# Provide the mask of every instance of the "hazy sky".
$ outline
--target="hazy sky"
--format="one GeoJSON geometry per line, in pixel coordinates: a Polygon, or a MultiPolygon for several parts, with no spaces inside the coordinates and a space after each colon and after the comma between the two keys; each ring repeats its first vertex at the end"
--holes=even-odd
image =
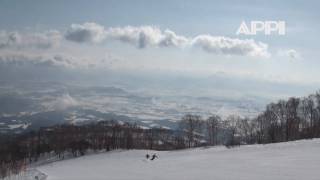
{"type": "Polygon", "coordinates": [[[82,75],[100,72],[130,72],[148,76],[152,74],[178,74],[189,77],[207,77],[225,76],[236,81],[240,78],[242,82],[258,82],[257,86],[264,82],[291,84],[298,86],[305,86],[305,94],[314,91],[320,84],[319,38],[320,26],[319,1],[296,1],[292,0],[284,1],[214,1],[210,0],[190,1],[175,0],[147,1],[88,1],[84,0],[64,1],[26,0],[22,1],[8,0],[0,0],[0,71],[1,79],[9,78],[20,73],[24,76],[36,72],[40,72],[45,76],[59,76],[56,71],[49,72],[52,68],[67,73],[78,73],[82,75]],[[257,35],[237,35],[236,32],[242,21],[249,22],[254,20],[261,21],[286,21],[286,35],[281,36],[276,34],[268,36],[261,33],[257,35]]]}

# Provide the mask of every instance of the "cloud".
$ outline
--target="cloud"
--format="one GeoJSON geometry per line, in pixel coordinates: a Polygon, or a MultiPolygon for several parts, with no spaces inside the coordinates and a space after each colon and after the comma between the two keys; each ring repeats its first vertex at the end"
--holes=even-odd
{"type": "Polygon", "coordinates": [[[53,30],[42,33],[27,33],[11,32],[1,31],[0,34],[0,49],[28,49],[32,48],[43,49],[47,49],[58,46],[62,38],[62,37],[59,31],[58,31],[53,30]]]}
{"type": "Polygon", "coordinates": [[[176,35],[173,31],[167,30],[166,29],[163,33],[159,28],[150,26],[144,26],[138,27],[126,26],[128,27],[120,28],[110,28],[107,32],[107,37],[127,43],[133,44],[134,45],[139,48],[144,48],[149,46],[160,47],[171,47],[169,46],[178,47],[182,47],[182,46],[187,44],[188,43],[188,39],[182,36],[180,36],[176,35]]]}
{"type": "Polygon", "coordinates": [[[278,53],[279,56],[289,57],[291,59],[297,59],[301,57],[300,53],[293,49],[287,49],[283,50],[279,50],[278,53]]]}
{"type": "Polygon", "coordinates": [[[162,31],[161,33],[160,29],[154,27],[148,26],[137,27],[127,26],[128,27],[120,28],[110,28],[107,32],[108,37],[117,40],[134,45],[140,48],[144,48],[148,46],[153,46],[157,45],[160,40],[162,36],[162,31]]]}
{"type": "Polygon", "coordinates": [[[268,48],[267,44],[260,42],[256,42],[252,39],[247,39],[243,40],[239,39],[220,36],[200,35],[192,38],[179,35],[168,29],[162,31],[160,28],[152,26],[139,26],[137,27],[131,26],[111,28],[106,29],[102,26],[94,23],[85,23],[83,24],[73,24],[70,29],[66,32],[65,37],[68,40],[81,43],[85,42],[96,43],[109,40],[114,40],[130,44],[141,49],[148,47],[173,47],[182,48],[187,46],[192,47],[199,47],[205,51],[213,54],[232,55],[260,57],[269,57],[268,48]]]}
{"type": "Polygon", "coordinates": [[[0,48],[3,49],[1,48],[6,48],[18,43],[21,41],[20,35],[16,32],[12,32],[8,33],[5,31],[0,31],[0,48]]]}
{"type": "Polygon", "coordinates": [[[61,53],[48,52],[46,53],[38,53],[22,51],[3,51],[0,55],[0,68],[11,67],[37,67],[58,68],[75,69],[79,69],[86,70],[84,69],[103,68],[111,68],[113,63],[120,60],[118,57],[109,54],[103,58],[92,58],[61,53]]]}
{"type": "Polygon", "coordinates": [[[116,40],[133,45],[139,48],[144,48],[149,46],[160,47],[168,47],[172,46],[176,47],[180,47],[187,44],[189,40],[185,37],[176,35],[173,31],[169,30],[161,31],[159,28],[151,26],[146,26],[132,27],[134,26],[119,27],[106,29],[102,26],[95,23],[86,23],[82,24],[72,24],[65,34],[65,38],[68,40],[81,43],[98,43],[108,39],[116,40]]]}
{"type": "MultiPolygon", "coordinates": [[[[79,43],[99,43],[112,40],[129,44],[141,49],[149,47],[175,47],[177,48],[192,47],[200,48],[206,52],[214,54],[229,55],[260,57],[269,57],[268,46],[267,44],[261,42],[257,42],[252,39],[240,39],[221,36],[204,35],[200,35],[193,37],[188,37],[176,34],[175,32],[168,29],[162,31],[160,28],[152,26],[139,26],[137,27],[131,26],[111,28],[106,29],[104,26],[91,22],[87,23],[81,24],[72,24],[70,28],[63,35],[58,31],[53,30],[42,33],[25,33],[0,31],[0,49],[20,50],[23,49],[47,49],[58,46],[62,41],[63,36],[67,40],[79,43]]],[[[292,49],[282,52],[282,54],[294,59],[299,57],[299,53],[292,49]]]]}
{"type": "Polygon", "coordinates": [[[63,96],[57,98],[56,100],[51,103],[50,103],[48,108],[52,110],[65,110],[69,108],[78,106],[81,104],[73,98],[68,94],[66,94],[62,95],[63,96]]]}
{"type": "Polygon", "coordinates": [[[74,58],[65,56],[63,55],[33,55],[25,53],[6,53],[0,55],[0,66],[4,67],[5,66],[30,66],[51,67],[68,67],[68,68],[76,66],[74,58]]]}
{"type": "Polygon", "coordinates": [[[165,30],[164,32],[164,36],[161,40],[159,44],[160,44],[160,46],[168,47],[170,46],[179,47],[183,47],[187,45],[190,41],[191,40],[183,36],[176,35],[176,33],[170,30],[165,30]]]}
{"type": "Polygon", "coordinates": [[[91,23],[77,24],[72,24],[65,34],[65,38],[68,40],[80,43],[88,42],[91,43],[98,43],[104,40],[106,36],[106,33],[104,27],[98,24],[90,22],[91,23]]]}
{"type": "Polygon", "coordinates": [[[227,55],[239,55],[243,56],[264,57],[269,57],[270,55],[268,52],[268,45],[263,43],[259,42],[258,43],[251,39],[247,39],[243,40],[239,39],[235,39],[221,36],[200,35],[196,37],[195,37],[192,42],[193,45],[201,48],[205,51],[211,53],[227,55]]]}
{"type": "Polygon", "coordinates": [[[193,38],[189,38],[182,36],[178,35],[174,32],[170,30],[166,30],[163,32],[158,28],[153,27],[149,26],[135,27],[129,26],[124,28],[112,28],[107,32],[107,36],[112,38],[123,42],[132,44],[140,48],[144,48],[149,46],[162,47],[183,47],[187,46],[198,47],[202,48],[204,51],[217,54],[232,55],[254,56],[267,57],[269,56],[268,49],[268,45],[260,42],[256,43],[253,39],[247,40],[234,39],[226,37],[205,35],[200,35],[193,38]]]}

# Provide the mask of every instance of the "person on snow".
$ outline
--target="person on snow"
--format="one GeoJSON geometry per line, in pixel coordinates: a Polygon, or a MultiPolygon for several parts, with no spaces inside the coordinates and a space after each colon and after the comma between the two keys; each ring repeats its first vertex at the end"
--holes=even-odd
{"type": "Polygon", "coordinates": [[[149,159],[150,155],[148,154],[146,154],[146,159],[149,159]]]}
{"type": "Polygon", "coordinates": [[[155,160],[153,159],[157,158],[159,157],[155,154],[153,154],[150,160],[155,160]]]}

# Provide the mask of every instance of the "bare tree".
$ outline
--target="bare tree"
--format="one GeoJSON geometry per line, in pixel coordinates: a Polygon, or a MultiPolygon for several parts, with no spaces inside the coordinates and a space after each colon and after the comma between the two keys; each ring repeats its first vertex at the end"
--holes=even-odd
{"type": "Polygon", "coordinates": [[[237,131],[238,133],[238,125],[241,118],[239,117],[241,116],[231,115],[227,117],[226,122],[227,128],[229,132],[229,138],[228,136],[226,145],[229,146],[240,145],[239,139],[237,138],[238,136],[237,131]]]}
{"type": "Polygon", "coordinates": [[[218,134],[219,124],[221,121],[221,117],[217,115],[213,115],[209,117],[206,121],[206,125],[208,136],[208,143],[211,145],[216,145],[217,143],[217,138],[218,134]]]}
{"type": "Polygon", "coordinates": [[[247,117],[243,118],[240,118],[238,121],[237,125],[238,133],[240,136],[242,142],[245,143],[253,143],[254,141],[254,131],[255,127],[253,122],[247,117]]]}
{"type": "Polygon", "coordinates": [[[298,138],[299,133],[299,129],[300,119],[298,116],[298,111],[297,113],[299,102],[301,101],[297,98],[291,98],[287,101],[286,106],[286,140],[294,140],[298,138]]]}
{"type": "Polygon", "coordinates": [[[201,132],[201,127],[203,123],[200,116],[196,115],[188,114],[184,116],[180,122],[179,125],[180,130],[182,130],[182,132],[185,132],[187,136],[188,146],[189,147],[191,147],[195,145],[194,137],[201,132]]]}

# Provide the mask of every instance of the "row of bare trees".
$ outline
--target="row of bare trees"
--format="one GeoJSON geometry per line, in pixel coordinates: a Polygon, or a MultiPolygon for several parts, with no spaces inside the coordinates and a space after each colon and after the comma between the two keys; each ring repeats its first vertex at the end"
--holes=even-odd
{"type": "Polygon", "coordinates": [[[290,98],[286,101],[281,100],[276,103],[272,103],[267,106],[265,111],[258,116],[254,119],[259,129],[257,143],[267,143],[287,141],[295,140],[300,139],[313,138],[320,137],[320,93],[318,92],[307,97],[301,98],[290,98]]]}
{"type": "Polygon", "coordinates": [[[199,115],[187,114],[182,119],[179,123],[179,131],[185,139],[187,147],[193,147],[211,145],[211,146],[218,145],[228,145],[226,146],[240,144],[239,134],[241,133],[243,135],[240,137],[246,137],[246,138],[250,136],[249,130],[247,128],[249,125],[249,119],[245,118],[241,118],[240,116],[230,116],[223,120],[220,116],[216,115],[211,116],[205,120],[200,117],[199,115]]]}
{"type": "Polygon", "coordinates": [[[200,117],[201,116],[189,114],[184,116],[180,122],[180,132],[184,132],[188,147],[192,147],[206,144],[213,145],[223,144],[229,146],[244,144],[265,143],[271,143],[289,141],[301,139],[316,138],[320,137],[320,92],[303,98],[296,98],[292,97],[287,100],[280,100],[276,103],[272,103],[266,106],[265,111],[261,112],[257,117],[253,118],[241,117],[236,115],[232,115],[224,119],[217,115],[213,115],[205,120],[200,117]],[[201,139],[205,139],[207,141],[198,141],[201,139]]]}
{"type": "Polygon", "coordinates": [[[0,140],[0,179],[9,175],[18,173],[25,169],[28,164],[37,162],[42,159],[50,159],[48,158],[63,159],[69,157],[75,157],[84,155],[89,151],[108,151],[116,149],[145,149],[168,150],[185,148],[185,142],[183,138],[179,136],[171,130],[158,128],[148,129],[143,129],[133,124],[119,124],[114,121],[104,121],[97,123],[79,126],[71,125],[60,125],[52,127],[44,128],[24,134],[14,136],[9,136],[0,140]]]}

